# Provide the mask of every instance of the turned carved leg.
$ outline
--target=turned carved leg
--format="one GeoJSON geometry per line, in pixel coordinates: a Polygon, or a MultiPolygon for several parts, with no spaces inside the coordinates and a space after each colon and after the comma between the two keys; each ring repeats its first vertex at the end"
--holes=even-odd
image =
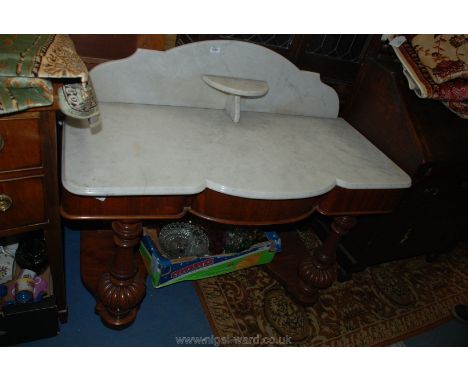
{"type": "Polygon", "coordinates": [[[112,226],[115,251],[109,271],[101,276],[97,285],[97,295],[98,299],[97,310],[104,322],[109,325],[117,328],[124,327],[129,324],[135,319],[138,307],[145,294],[145,284],[144,280],[138,273],[135,257],[142,230],[142,224],[136,221],[122,220],[122,221],[113,221],[112,226]]]}
{"type": "Polygon", "coordinates": [[[313,254],[309,254],[303,258],[298,267],[299,285],[299,301],[307,305],[311,305],[315,303],[319,296],[319,290],[329,287],[335,281],[337,276],[336,259],[336,250],[342,235],[346,234],[356,223],[355,218],[351,216],[334,217],[329,235],[323,243],[313,254]]]}

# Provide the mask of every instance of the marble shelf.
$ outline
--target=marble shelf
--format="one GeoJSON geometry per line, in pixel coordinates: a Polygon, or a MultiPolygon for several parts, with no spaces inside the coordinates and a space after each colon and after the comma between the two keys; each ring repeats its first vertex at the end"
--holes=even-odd
{"type": "Polygon", "coordinates": [[[237,78],[221,76],[203,75],[202,78],[208,85],[215,89],[228,94],[226,101],[225,109],[228,115],[230,116],[234,123],[238,123],[240,119],[241,104],[240,101],[241,97],[251,98],[264,96],[269,90],[268,84],[264,81],[237,78]]]}
{"type": "Polygon", "coordinates": [[[227,94],[245,97],[259,97],[264,96],[268,92],[269,88],[267,82],[258,80],[245,79],[221,76],[203,75],[202,77],[205,82],[212,87],[227,94]]]}

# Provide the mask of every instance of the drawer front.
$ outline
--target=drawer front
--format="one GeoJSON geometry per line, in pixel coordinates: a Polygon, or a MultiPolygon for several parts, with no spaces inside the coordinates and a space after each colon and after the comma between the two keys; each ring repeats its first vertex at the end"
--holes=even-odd
{"type": "Polygon", "coordinates": [[[5,118],[0,120],[0,171],[7,171],[38,167],[42,165],[41,145],[39,123],[39,118],[21,119],[5,118]]]}
{"type": "Polygon", "coordinates": [[[44,298],[39,302],[21,305],[20,304],[7,306],[4,309],[4,318],[0,318],[0,346],[12,346],[23,342],[36,340],[58,335],[58,316],[57,307],[54,296],[44,298]]]}
{"type": "Polygon", "coordinates": [[[0,230],[10,229],[23,226],[45,222],[47,221],[45,211],[45,200],[43,179],[42,175],[37,177],[25,178],[1,181],[0,184],[0,230]]]}

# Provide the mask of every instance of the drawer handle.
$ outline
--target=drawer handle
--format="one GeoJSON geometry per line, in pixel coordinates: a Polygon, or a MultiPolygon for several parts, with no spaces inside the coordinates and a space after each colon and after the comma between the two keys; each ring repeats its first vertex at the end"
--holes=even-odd
{"type": "Polygon", "coordinates": [[[0,212],[5,212],[11,207],[12,203],[12,199],[8,195],[2,194],[0,196],[0,212]]]}
{"type": "Polygon", "coordinates": [[[0,134],[0,152],[3,150],[4,146],[4,139],[0,134]]]}

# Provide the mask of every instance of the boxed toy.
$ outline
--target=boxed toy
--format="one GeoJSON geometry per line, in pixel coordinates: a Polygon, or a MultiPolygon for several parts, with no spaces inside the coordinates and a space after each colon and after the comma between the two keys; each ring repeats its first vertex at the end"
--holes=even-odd
{"type": "MultiPolygon", "coordinates": [[[[281,241],[276,232],[261,232],[261,236],[257,234],[257,240],[261,238],[261,241],[253,243],[246,249],[238,252],[214,254],[209,254],[208,247],[200,250],[201,245],[200,234],[198,234],[195,244],[189,245],[184,248],[173,246],[169,246],[177,240],[172,240],[165,247],[160,241],[163,230],[158,237],[155,230],[145,228],[140,245],[140,252],[154,287],[158,288],[184,281],[201,279],[221,275],[245,268],[268,263],[272,261],[276,253],[281,251],[281,241]]],[[[231,246],[226,248],[234,248],[231,246]]]]}

